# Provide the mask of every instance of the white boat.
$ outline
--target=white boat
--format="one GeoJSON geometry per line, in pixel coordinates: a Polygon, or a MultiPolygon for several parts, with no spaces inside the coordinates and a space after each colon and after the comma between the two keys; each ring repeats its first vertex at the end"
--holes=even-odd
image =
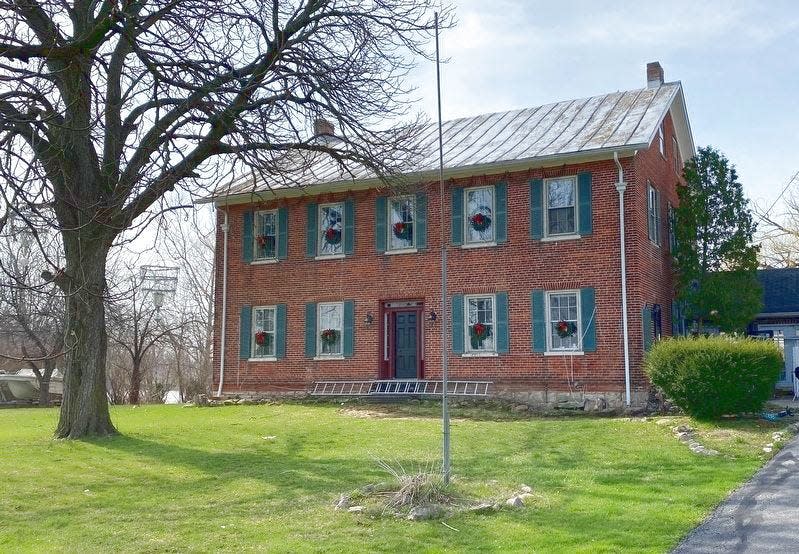
{"type": "MultiPolygon", "coordinates": [[[[33,370],[28,368],[23,368],[15,373],[9,374],[0,374],[0,387],[9,391],[11,398],[6,400],[36,400],[39,396],[39,383],[33,370]]],[[[59,370],[55,369],[51,377],[49,391],[51,395],[63,395],[63,376],[59,370]]]]}

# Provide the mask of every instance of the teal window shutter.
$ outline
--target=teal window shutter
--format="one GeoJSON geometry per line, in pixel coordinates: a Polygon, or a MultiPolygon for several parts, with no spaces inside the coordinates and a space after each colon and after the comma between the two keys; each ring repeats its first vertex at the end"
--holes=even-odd
{"type": "Polygon", "coordinates": [[[251,352],[251,342],[252,334],[251,329],[252,317],[251,306],[242,306],[240,314],[240,359],[246,359],[250,358],[251,352]]]}
{"type": "Polygon", "coordinates": [[[387,246],[387,198],[382,196],[375,199],[375,242],[376,250],[381,253],[386,251],[387,246]]]}
{"type": "Polygon", "coordinates": [[[578,184],[579,228],[578,230],[580,235],[590,235],[592,232],[592,174],[589,172],[584,172],[577,175],[578,184]]]}
{"type": "Polygon", "coordinates": [[[585,352],[596,352],[596,321],[595,298],[595,288],[580,288],[581,321],[582,329],[582,350],[585,352]]]}
{"type": "Polygon", "coordinates": [[[344,209],[345,213],[344,216],[344,254],[353,254],[354,250],[355,226],[355,204],[353,199],[347,199],[344,204],[344,209]]]}
{"type": "Polygon", "coordinates": [[[247,263],[252,262],[253,258],[253,241],[254,219],[253,211],[247,211],[243,213],[242,222],[242,253],[243,261],[247,263]]]}
{"type": "Polygon", "coordinates": [[[286,259],[287,255],[287,245],[288,223],[288,209],[284,207],[278,209],[277,215],[278,217],[278,234],[277,255],[278,259],[286,259]]]}
{"type": "Polygon", "coordinates": [[[507,183],[503,182],[495,184],[495,239],[497,243],[503,243],[507,241],[507,183]]]}
{"type": "Polygon", "coordinates": [[[464,295],[453,295],[451,302],[452,336],[452,345],[453,353],[461,355],[464,351],[464,295]]]}
{"type": "Polygon", "coordinates": [[[276,308],[275,335],[275,356],[278,358],[285,358],[286,354],[286,304],[278,304],[276,308]]]}
{"type": "Polygon", "coordinates": [[[343,357],[352,357],[354,354],[354,302],[348,299],[344,304],[343,331],[342,333],[343,357]]]}
{"type": "Polygon", "coordinates": [[[455,245],[459,245],[463,244],[464,223],[463,218],[464,205],[463,204],[464,199],[463,188],[456,187],[451,190],[451,222],[452,244],[455,245]]]}
{"type": "Polygon", "coordinates": [[[649,351],[653,343],[654,333],[652,317],[652,310],[649,305],[645,305],[642,311],[642,321],[643,343],[643,348],[645,352],[649,351]]]}
{"type": "Polygon", "coordinates": [[[427,195],[423,193],[417,193],[415,199],[415,243],[416,248],[422,249],[427,248],[427,195]]]}
{"type": "Polygon", "coordinates": [[[545,352],[547,343],[546,336],[547,331],[546,324],[546,320],[544,296],[544,290],[540,289],[536,289],[531,292],[532,326],[532,347],[534,352],[545,352]]]}
{"type": "Polygon", "coordinates": [[[508,314],[508,294],[505,292],[499,292],[495,294],[496,304],[496,339],[495,337],[496,351],[499,353],[509,353],[508,314]]]}
{"type": "Polygon", "coordinates": [[[309,203],[307,207],[306,236],[306,255],[310,257],[315,257],[317,252],[317,231],[318,205],[315,203],[309,203]]]}
{"type": "Polygon", "coordinates": [[[305,356],[309,358],[315,357],[317,352],[317,324],[316,313],[317,305],[314,303],[307,303],[305,307],[305,356]]]}
{"type": "Polygon", "coordinates": [[[543,179],[534,179],[530,181],[530,234],[533,239],[539,239],[543,238],[543,231],[544,227],[543,220],[543,179]]]}

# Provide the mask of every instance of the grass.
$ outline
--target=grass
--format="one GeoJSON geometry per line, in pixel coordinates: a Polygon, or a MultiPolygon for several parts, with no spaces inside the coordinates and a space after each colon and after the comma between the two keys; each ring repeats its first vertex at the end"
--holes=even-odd
{"type": "Polygon", "coordinates": [[[55,410],[24,409],[0,410],[0,457],[4,472],[0,487],[0,551],[131,551],[164,552],[242,550],[278,552],[445,552],[480,551],[555,552],[664,552],[674,545],[720,501],[766,461],[762,448],[783,425],[751,420],[696,424],[686,418],[650,419],[530,418],[494,421],[491,412],[472,410],[468,419],[456,408],[452,431],[453,469],[460,487],[477,496],[529,484],[537,496],[533,507],[484,515],[465,514],[440,522],[412,522],[333,511],[332,504],[340,493],[388,479],[374,459],[378,458],[411,470],[435,463],[440,447],[441,427],[431,406],[365,407],[390,417],[363,417],[333,404],[286,404],[205,409],[161,406],[113,407],[113,419],[123,435],[95,441],[55,441],[50,438],[58,416],[55,410]],[[671,427],[683,423],[696,426],[699,438],[723,454],[717,457],[698,457],[672,436],[671,427]]]}

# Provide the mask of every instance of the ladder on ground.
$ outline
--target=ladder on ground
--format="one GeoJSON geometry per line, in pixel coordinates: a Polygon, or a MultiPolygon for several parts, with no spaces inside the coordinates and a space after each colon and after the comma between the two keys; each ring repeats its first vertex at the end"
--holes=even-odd
{"type": "MultiPolygon", "coordinates": [[[[354,380],[350,381],[318,381],[313,384],[311,396],[441,396],[444,390],[442,381],[430,380],[354,380]]],[[[448,382],[448,395],[455,396],[488,396],[491,381],[475,381],[460,380],[448,382]]]]}

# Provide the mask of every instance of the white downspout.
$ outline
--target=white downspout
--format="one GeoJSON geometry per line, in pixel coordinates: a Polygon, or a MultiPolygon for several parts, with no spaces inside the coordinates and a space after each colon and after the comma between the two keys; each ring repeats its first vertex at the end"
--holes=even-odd
{"type": "Polygon", "coordinates": [[[222,295],[221,318],[220,355],[220,362],[219,383],[216,395],[217,397],[221,396],[223,387],[225,362],[226,344],[226,327],[227,295],[228,241],[229,224],[228,223],[228,211],[225,207],[224,214],[224,221],[221,227],[223,234],[223,248],[222,295]]]}
{"type": "Polygon", "coordinates": [[[619,194],[619,215],[620,237],[620,258],[621,280],[622,318],[625,380],[625,402],[627,406],[631,406],[631,389],[628,322],[627,291],[626,264],[625,229],[624,194],[627,184],[624,180],[623,168],[619,160],[618,153],[614,151],[614,160],[618,169],[618,180],[616,184],[616,189],[619,194]]]}

